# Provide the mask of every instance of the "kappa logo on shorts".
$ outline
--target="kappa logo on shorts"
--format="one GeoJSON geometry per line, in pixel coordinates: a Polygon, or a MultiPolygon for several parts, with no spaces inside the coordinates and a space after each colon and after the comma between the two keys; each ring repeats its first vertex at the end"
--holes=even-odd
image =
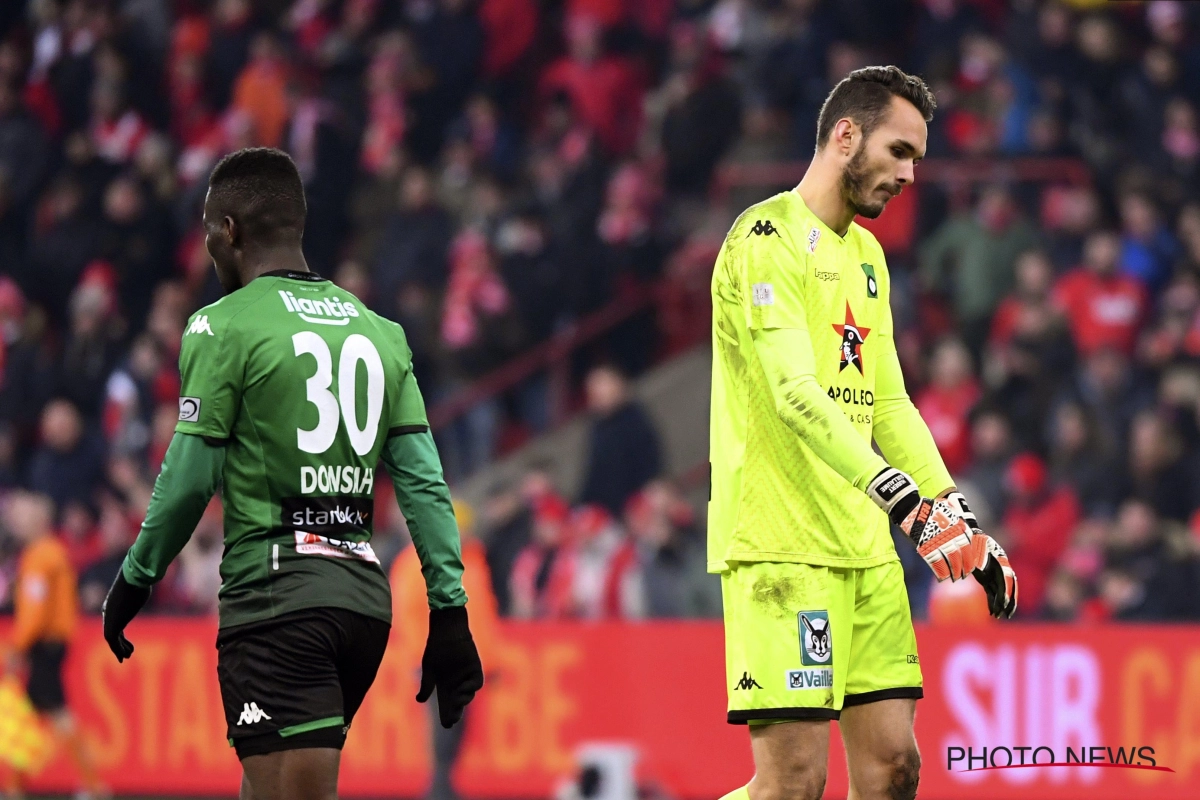
{"type": "Polygon", "coordinates": [[[734,687],[734,690],[748,690],[756,688],[760,689],[764,688],[746,671],[744,671],[742,677],[734,687]]]}
{"type": "Polygon", "coordinates": [[[803,666],[817,666],[832,665],[832,644],[830,624],[827,610],[814,610],[812,611],[801,611],[798,615],[802,662],[803,666]]]}
{"type": "Polygon", "coordinates": [[[244,724],[255,724],[264,719],[268,721],[272,719],[266,712],[259,708],[255,702],[244,703],[242,712],[237,723],[238,727],[244,724]]]}

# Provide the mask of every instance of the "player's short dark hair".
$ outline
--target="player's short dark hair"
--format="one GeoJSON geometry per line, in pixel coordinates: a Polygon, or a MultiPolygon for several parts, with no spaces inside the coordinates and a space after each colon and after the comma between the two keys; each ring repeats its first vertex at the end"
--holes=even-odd
{"type": "Polygon", "coordinates": [[[892,97],[900,97],[908,101],[920,111],[926,122],[932,119],[936,101],[931,91],[920,77],[908,74],[895,66],[871,66],[852,71],[836,85],[824,101],[818,117],[817,132],[817,148],[823,148],[838,120],[849,117],[860,126],[866,139],[886,116],[892,97]]]}
{"type": "Polygon", "coordinates": [[[215,215],[231,217],[239,224],[245,240],[259,244],[270,244],[302,238],[306,215],[306,203],[302,181],[294,163],[288,154],[275,148],[253,147],[233,152],[222,158],[214,168],[209,179],[209,202],[215,215]]]}

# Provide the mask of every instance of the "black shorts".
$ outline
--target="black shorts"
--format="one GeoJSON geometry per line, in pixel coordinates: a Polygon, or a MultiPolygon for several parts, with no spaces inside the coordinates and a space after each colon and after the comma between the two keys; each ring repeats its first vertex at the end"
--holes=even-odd
{"type": "Polygon", "coordinates": [[[38,641],[31,646],[28,652],[29,673],[27,687],[27,693],[31,703],[38,712],[47,713],[57,711],[65,707],[66,703],[62,677],[62,669],[66,653],[66,643],[55,641],[38,641]]]}
{"type": "Polygon", "coordinates": [[[351,722],[373,682],[386,648],[391,626],[380,620],[341,608],[312,608],[286,614],[272,619],[224,629],[217,636],[219,682],[227,722],[228,738],[240,759],[253,755],[310,747],[342,748],[351,722]]]}

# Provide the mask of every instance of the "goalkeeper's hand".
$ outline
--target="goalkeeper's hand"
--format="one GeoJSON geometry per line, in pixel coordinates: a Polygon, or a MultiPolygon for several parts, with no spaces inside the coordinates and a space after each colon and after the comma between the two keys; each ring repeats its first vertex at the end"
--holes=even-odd
{"type": "Polygon", "coordinates": [[[889,467],[878,474],[867,487],[867,494],[912,541],[939,581],[964,579],[968,574],[974,575],[988,593],[989,609],[993,616],[1011,616],[1016,607],[1016,579],[1004,551],[991,537],[979,530],[975,521],[960,493],[953,492],[944,499],[922,498],[914,480],[902,471],[889,467]]]}
{"type": "Polygon", "coordinates": [[[1016,575],[1003,548],[992,537],[981,530],[976,517],[967,504],[964,496],[955,489],[945,494],[945,499],[972,531],[973,540],[982,539],[985,544],[986,559],[983,567],[973,570],[972,574],[983,587],[988,597],[989,611],[994,618],[1012,618],[1018,603],[1018,584],[1016,575]]]}

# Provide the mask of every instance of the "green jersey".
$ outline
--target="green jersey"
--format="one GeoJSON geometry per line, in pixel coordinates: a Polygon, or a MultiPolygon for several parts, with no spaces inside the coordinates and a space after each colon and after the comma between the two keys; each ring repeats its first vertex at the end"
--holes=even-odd
{"type": "Polygon", "coordinates": [[[411,370],[411,353],[401,327],[374,314],[351,295],[312,273],[276,272],[265,275],[191,316],[183,338],[180,362],[182,381],[177,432],[225,445],[222,476],[225,522],[219,605],[222,628],[310,607],[341,607],[391,621],[389,583],[371,546],[375,470],[389,436],[428,429],[423,402],[411,370]]]}

